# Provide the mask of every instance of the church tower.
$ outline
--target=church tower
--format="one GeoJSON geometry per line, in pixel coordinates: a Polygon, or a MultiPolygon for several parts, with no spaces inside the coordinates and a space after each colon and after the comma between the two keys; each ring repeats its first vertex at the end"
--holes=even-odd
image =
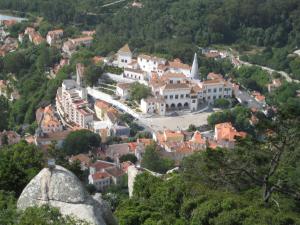
{"type": "Polygon", "coordinates": [[[199,70],[197,57],[197,53],[195,53],[193,62],[191,72],[191,78],[197,80],[199,80],[199,70]]]}

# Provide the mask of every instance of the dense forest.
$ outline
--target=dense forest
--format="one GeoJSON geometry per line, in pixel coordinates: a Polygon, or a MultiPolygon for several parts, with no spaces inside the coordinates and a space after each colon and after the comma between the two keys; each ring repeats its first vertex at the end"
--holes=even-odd
{"type": "Polygon", "coordinates": [[[88,0],[84,1],[74,0],[61,1],[57,0],[50,1],[44,0],[13,0],[9,1],[0,0],[0,9],[10,9],[42,16],[51,23],[69,25],[76,25],[84,27],[97,27],[98,41],[95,47],[103,54],[119,48],[124,42],[128,42],[135,47],[142,48],[146,51],[157,51],[177,56],[181,56],[189,49],[195,46],[207,46],[213,44],[231,44],[265,46],[281,48],[287,46],[294,48],[300,45],[300,2],[296,0],[203,0],[196,1],[192,0],[141,0],[144,6],[142,9],[129,7],[131,1],[102,8],[101,6],[108,2],[103,0],[88,0]],[[123,6],[128,3],[127,7],[123,6]]]}

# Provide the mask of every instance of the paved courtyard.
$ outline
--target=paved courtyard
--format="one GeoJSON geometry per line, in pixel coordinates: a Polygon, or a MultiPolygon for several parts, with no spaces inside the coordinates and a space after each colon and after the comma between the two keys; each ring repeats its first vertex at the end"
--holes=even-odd
{"type": "Polygon", "coordinates": [[[179,130],[184,130],[188,128],[190,124],[195,124],[193,125],[199,126],[207,124],[207,120],[208,116],[213,112],[202,112],[200,113],[195,113],[197,114],[190,113],[183,115],[173,116],[159,117],[145,118],[141,119],[141,122],[146,125],[152,130],[156,131],[166,129],[176,130],[181,129],[179,130]]]}

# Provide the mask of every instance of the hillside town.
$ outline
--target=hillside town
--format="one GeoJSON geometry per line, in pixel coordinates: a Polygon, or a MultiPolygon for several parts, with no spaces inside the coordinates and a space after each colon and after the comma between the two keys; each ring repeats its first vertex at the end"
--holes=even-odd
{"type": "MultiPolygon", "coordinates": [[[[112,24],[90,26],[94,18],[103,14],[86,11],[78,15],[70,25],[64,21],[60,23],[46,21],[47,17],[38,17],[34,14],[23,18],[8,16],[0,20],[0,157],[0,179],[11,180],[7,185],[0,181],[0,205],[2,200],[2,189],[6,191],[16,180],[20,181],[18,187],[11,193],[16,196],[15,204],[18,209],[25,210],[46,205],[56,208],[72,224],[74,216],[96,225],[183,224],[218,224],[201,214],[207,209],[192,211],[202,201],[215,197],[215,186],[227,201],[210,204],[221,208],[238,208],[245,204],[246,200],[230,203],[230,193],[253,192],[262,187],[264,205],[275,202],[270,208],[278,212],[287,199],[280,197],[280,202],[275,201],[282,194],[299,197],[299,193],[288,186],[293,181],[284,179],[283,172],[290,172],[292,177],[298,177],[291,168],[297,164],[296,160],[282,166],[280,160],[286,159],[288,150],[295,154],[298,148],[298,129],[300,89],[299,82],[293,71],[298,71],[295,61],[299,59],[299,50],[295,49],[286,58],[285,65],[291,66],[290,70],[272,69],[268,63],[260,63],[271,46],[244,46],[244,42],[215,44],[206,43],[223,36],[201,36],[204,30],[193,35],[197,36],[191,45],[180,45],[177,32],[165,43],[156,44],[152,36],[148,41],[153,42],[151,47],[144,45],[141,37],[131,38],[137,31],[128,32],[128,38],[119,39],[113,35],[108,37],[102,32],[112,24]],[[170,219],[169,224],[160,216],[159,221],[148,215],[153,208],[152,204],[164,204],[165,199],[158,195],[160,191],[173,201],[183,203],[177,213],[181,219],[170,219]],[[136,207],[143,207],[146,219],[142,221],[136,207]],[[5,166],[13,159],[23,165],[5,166]],[[191,202],[184,203],[183,197],[187,192],[191,202]],[[15,176],[10,176],[10,169],[19,170],[15,176]],[[273,176],[278,167],[283,171],[273,176]],[[143,200],[151,205],[149,209],[144,205],[143,200]],[[199,197],[205,188],[205,195],[199,197]],[[197,214],[197,219],[189,220],[197,214]],[[79,20],[82,15],[86,20],[79,20]]],[[[136,15],[157,3],[145,1],[122,1],[103,1],[99,7],[107,15],[116,16],[113,10],[121,5],[125,16],[129,12],[136,15]]],[[[220,22],[209,16],[209,25],[220,22]]],[[[230,220],[227,224],[243,225],[230,220]]],[[[169,17],[166,23],[173,23],[169,17]]],[[[166,33],[174,24],[166,29],[166,33]]]]}
{"type": "MultiPolygon", "coordinates": [[[[155,144],[159,150],[161,156],[174,160],[179,165],[183,158],[194,153],[209,148],[214,150],[218,147],[227,148],[234,148],[236,140],[247,136],[247,132],[240,132],[229,122],[216,124],[212,130],[197,131],[187,131],[189,124],[184,128],[174,129],[167,127],[161,130],[153,129],[143,122],[144,118],[169,117],[174,113],[179,112],[183,115],[187,114],[196,113],[194,119],[197,124],[197,115],[211,107],[216,99],[236,99],[235,93],[239,91],[239,85],[228,80],[223,75],[210,72],[205,80],[200,80],[200,76],[197,53],[195,53],[191,65],[185,64],[179,59],[170,60],[142,53],[134,57],[129,45],[125,44],[114,56],[106,57],[98,57],[102,63],[119,68],[123,71],[120,75],[109,73],[105,75],[115,82],[112,95],[100,91],[97,86],[91,87],[86,86],[84,79],[85,73],[85,66],[80,63],[76,64],[76,71],[74,79],[63,80],[61,87],[58,88],[54,104],[39,108],[36,112],[36,120],[38,127],[34,135],[25,137],[29,141],[46,150],[54,141],[57,147],[62,147],[65,138],[74,130],[86,129],[99,135],[103,143],[112,138],[121,138],[125,143],[102,146],[94,153],[74,155],[70,157],[69,162],[80,161],[81,169],[89,171],[88,182],[95,186],[97,190],[102,191],[109,186],[119,182],[119,177],[123,176],[131,162],[119,163],[120,157],[131,153],[138,159],[136,165],[140,166],[146,147],[151,144],[155,144]],[[150,95],[136,103],[139,107],[133,108],[125,103],[130,97],[130,87],[136,82],[150,89],[150,95]],[[126,114],[138,122],[143,130],[147,130],[149,137],[126,143],[126,139],[130,139],[131,128],[127,122],[120,119],[122,114],[126,114]],[[106,158],[112,158],[115,163],[100,161],[106,158]],[[93,158],[101,159],[92,164],[93,158]]],[[[82,31],[82,36],[77,38],[64,40],[64,29],[50,30],[44,39],[34,28],[28,27],[19,36],[17,41],[21,45],[26,35],[35,46],[45,42],[49,45],[60,49],[62,57],[59,63],[51,69],[51,80],[59,70],[68,64],[71,56],[79,46],[90,46],[93,40],[94,31],[82,31]]],[[[5,131],[0,134],[8,138],[8,143],[16,143],[21,140],[20,135],[12,131],[5,131]]],[[[263,106],[257,110],[264,109],[264,97],[257,93],[253,93],[256,102],[263,106]]],[[[204,54],[208,57],[228,57],[224,54],[213,50],[204,54]]],[[[7,96],[5,91],[7,87],[6,81],[1,80],[1,95],[7,96]]],[[[275,81],[268,86],[270,90],[281,85],[275,81]]]]}

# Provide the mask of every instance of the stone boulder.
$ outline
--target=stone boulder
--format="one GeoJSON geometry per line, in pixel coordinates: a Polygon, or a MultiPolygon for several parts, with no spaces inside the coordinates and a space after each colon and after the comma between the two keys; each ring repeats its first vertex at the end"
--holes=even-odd
{"type": "Polygon", "coordinates": [[[25,188],[19,198],[17,204],[18,209],[23,210],[29,207],[36,206],[40,206],[44,204],[48,204],[53,207],[57,207],[63,215],[70,215],[86,221],[92,224],[99,225],[113,225],[117,224],[116,220],[111,211],[109,206],[101,197],[101,195],[97,195],[92,197],[87,193],[80,181],[72,172],[58,165],[53,169],[44,168],[36,175],[25,188]]]}

